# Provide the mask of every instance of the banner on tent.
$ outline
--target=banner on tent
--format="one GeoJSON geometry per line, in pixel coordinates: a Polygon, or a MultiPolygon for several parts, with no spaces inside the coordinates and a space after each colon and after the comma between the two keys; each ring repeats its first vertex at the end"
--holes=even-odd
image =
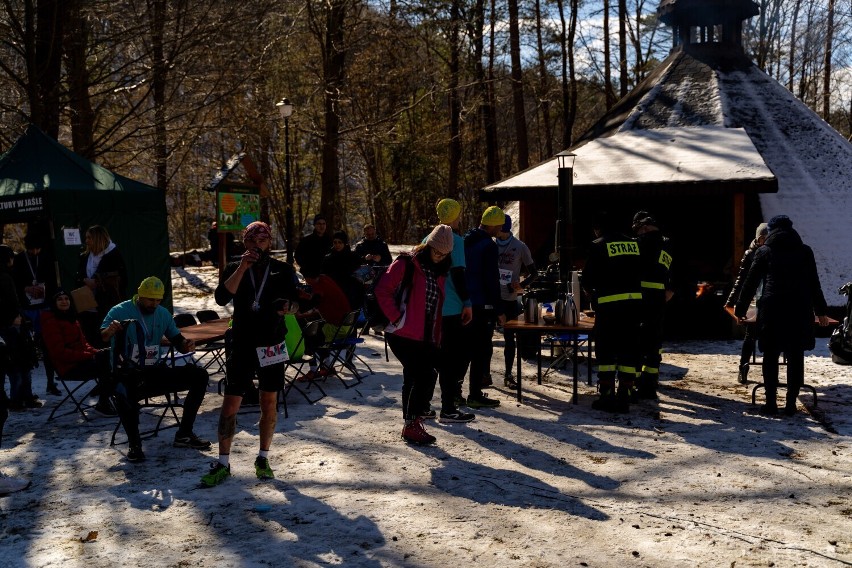
{"type": "Polygon", "coordinates": [[[16,215],[34,215],[46,212],[46,199],[42,196],[31,195],[26,197],[18,196],[10,198],[4,198],[0,199],[0,210],[7,214],[16,215]]]}

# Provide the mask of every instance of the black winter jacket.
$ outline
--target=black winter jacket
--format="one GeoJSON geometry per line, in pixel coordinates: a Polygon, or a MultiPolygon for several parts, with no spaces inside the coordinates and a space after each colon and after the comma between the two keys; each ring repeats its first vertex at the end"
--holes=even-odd
{"type": "Polygon", "coordinates": [[[734,307],[736,304],[744,284],[747,275],[752,264],[754,253],[761,245],[758,244],[757,239],[754,239],[744,253],[740,263],[738,273],[732,289],[726,302],[726,307],[734,307]]]}
{"type": "Polygon", "coordinates": [[[603,309],[617,308],[626,301],[630,303],[642,300],[641,275],[641,263],[638,243],[633,238],[614,232],[609,232],[592,242],[586,264],[582,274],[582,287],[592,298],[592,305],[595,310],[600,310],[602,305],[607,307],[603,309]]]}
{"type": "Polygon", "coordinates": [[[796,352],[813,349],[815,345],[814,332],[814,316],[826,315],[827,305],[821,287],[812,249],[803,243],[798,233],[793,228],[772,230],[767,238],[765,244],[756,251],[751,266],[736,304],[735,314],[739,317],[745,316],[761,280],[764,284],[763,293],[758,302],[757,325],[759,336],[759,345],[762,351],[796,352]]]}

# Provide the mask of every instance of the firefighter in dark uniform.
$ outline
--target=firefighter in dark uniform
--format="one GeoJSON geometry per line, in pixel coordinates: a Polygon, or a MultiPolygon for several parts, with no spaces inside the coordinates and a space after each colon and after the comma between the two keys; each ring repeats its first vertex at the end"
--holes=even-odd
{"type": "Polygon", "coordinates": [[[636,385],[639,398],[656,400],[660,365],[662,357],[663,322],[666,302],[673,296],[670,274],[672,259],[672,252],[670,240],[662,234],[654,217],[646,211],[638,211],[633,219],[632,228],[639,245],[641,265],[642,310],[639,349],[640,347],[641,374],[636,385]]]}
{"type": "Polygon", "coordinates": [[[595,221],[596,240],[592,243],[587,261],[582,274],[582,286],[592,300],[592,306],[596,313],[595,336],[595,353],[598,364],[598,386],[600,397],[591,404],[593,408],[610,412],[628,412],[630,401],[636,397],[635,381],[639,371],[639,338],[642,297],[640,278],[641,268],[639,246],[635,239],[616,232],[607,213],[599,213],[595,221]],[[618,389],[616,392],[616,378],[618,378],[618,389]]]}

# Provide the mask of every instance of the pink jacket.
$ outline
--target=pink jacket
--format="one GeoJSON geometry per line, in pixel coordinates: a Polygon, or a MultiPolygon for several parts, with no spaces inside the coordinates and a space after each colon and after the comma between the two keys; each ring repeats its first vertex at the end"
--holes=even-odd
{"type": "Polygon", "coordinates": [[[396,301],[396,292],[403,280],[407,261],[396,258],[377,284],[375,292],[378,304],[391,323],[385,328],[385,332],[418,341],[429,341],[436,345],[440,345],[441,333],[441,314],[444,298],[444,290],[445,276],[438,276],[439,293],[436,311],[437,315],[432,327],[430,338],[424,338],[425,318],[425,285],[426,279],[419,262],[413,254],[408,260],[414,264],[414,269],[411,287],[402,297],[399,306],[396,301]]]}

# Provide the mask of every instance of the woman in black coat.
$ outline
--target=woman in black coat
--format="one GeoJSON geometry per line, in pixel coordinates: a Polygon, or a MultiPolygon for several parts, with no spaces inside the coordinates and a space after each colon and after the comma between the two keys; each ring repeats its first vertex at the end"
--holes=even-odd
{"type": "Polygon", "coordinates": [[[87,286],[92,290],[97,304],[96,309],[78,314],[79,320],[87,339],[92,346],[99,347],[106,346],[101,337],[100,328],[106,314],[112,307],[127,299],[126,289],[128,276],[126,266],[122,256],[105,227],[93,224],[86,232],[85,237],[86,249],[79,258],[76,282],[77,287],[87,286]]]}
{"type": "Polygon", "coordinates": [[[797,397],[804,380],[804,351],[814,349],[814,315],[822,326],[828,325],[826,301],[822,292],[812,249],[804,244],[788,216],[780,215],[769,220],[769,234],[764,245],[755,252],[751,267],[736,304],[735,315],[744,321],[750,303],[762,281],[764,290],[758,301],[757,324],[758,344],[763,354],[763,374],[766,393],[766,404],[760,408],[761,414],[771,415],[777,414],[776,398],[779,372],[778,360],[781,353],[785,353],[787,364],[787,393],[785,415],[795,415],[797,397]]]}
{"type": "MultiPolygon", "coordinates": [[[[754,253],[764,244],[769,232],[768,223],[760,223],[757,228],[755,238],[744,253],[740,263],[738,274],[725,305],[731,309],[735,306],[744,285],[753,260],[754,253]]],[[[747,376],[749,369],[749,362],[754,353],[757,339],[755,327],[746,324],[739,366],[738,381],[743,384],[747,382],[747,376]]]]}

